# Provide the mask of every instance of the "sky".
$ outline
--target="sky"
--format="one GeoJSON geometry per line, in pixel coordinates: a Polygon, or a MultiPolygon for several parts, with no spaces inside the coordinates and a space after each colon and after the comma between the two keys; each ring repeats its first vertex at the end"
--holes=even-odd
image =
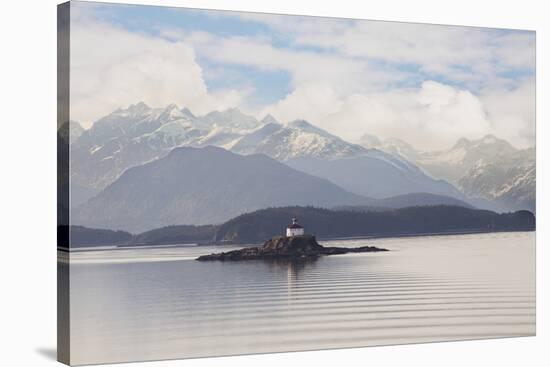
{"type": "Polygon", "coordinates": [[[304,119],[350,142],[356,142],[366,133],[382,139],[399,138],[425,151],[450,148],[461,136],[474,140],[490,133],[507,140],[519,148],[535,146],[535,32],[528,31],[407,23],[190,9],[182,8],[78,2],[71,2],[71,118],[88,128],[96,120],[119,108],[142,101],[153,107],[162,107],[172,103],[188,108],[197,115],[236,107],[259,118],[269,113],[282,123],[304,119]]]}

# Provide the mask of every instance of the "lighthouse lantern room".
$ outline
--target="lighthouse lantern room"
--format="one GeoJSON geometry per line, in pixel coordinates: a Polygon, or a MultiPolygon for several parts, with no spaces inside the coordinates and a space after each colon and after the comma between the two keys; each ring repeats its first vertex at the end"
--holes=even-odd
{"type": "Polygon", "coordinates": [[[298,223],[296,218],[292,218],[292,224],[289,225],[286,230],[286,236],[289,237],[304,235],[304,228],[300,225],[298,223]]]}

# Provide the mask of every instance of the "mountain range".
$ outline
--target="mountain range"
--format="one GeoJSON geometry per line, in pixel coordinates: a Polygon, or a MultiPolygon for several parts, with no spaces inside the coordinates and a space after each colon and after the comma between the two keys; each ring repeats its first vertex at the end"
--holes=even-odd
{"type": "Polygon", "coordinates": [[[98,228],[127,230],[134,233],[174,224],[217,224],[243,213],[269,207],[295,205],[325,207],[368,203],[369,199],[346,191],[327,180],[300,172],[264,155],[256,154],[245,156],[230,152],[222,148],[209,146],[201,148],[183,147],[173,149],[168,155],[153,161],[127,170],[113,183],[108,186],[96,196],[72,210],[72,224],[98,228]]]}
{"type": "Polygon", "coordinates": [[[71,184],[74,189],[71,194],[72,207],[76,207],[98,193],[121,176],[125,170],[163,157],[174,148],[183,146],[202,147],[211,145],[220,147],[242,155],[263,154],[280,161],[296,169],[327,179],[349,191],[365,196],[379,198],[415,192],[423,192],[454,196],[464,200],[464,195],[447,183],[429,176],[402,157],[347,142],[303,120],[282,124],[269,115],[260,121],[235,109],[213,112],[201,117],[194,116],[188,109],[180,109],[173,104],[161,109],[154,109],[141,102],[124,109],[120,109],[99,120],[89,129],[81,133],[79,138],[71,145],[71,184]]]}
{"type": "Polygon", "coordinates": [[[337,206],[390,207],[393,202],[412,202],[416,205],[438,205],[445,204],[476,207],[500,211],[526,209],[534,211],[535,179],[534,149],[520,150],[491,135],[477,141],[461,139],[447,152],[421,152],[399,139],[380,140],[373,136],[364,136],[358,144],[352,144],[303,120],[297,120],[282,124],[269,115],[259,120],[236,109],[211,112],[203,116],[196,116],[188,109],[171,104],[163,108],[152,108],[141,102],[117,110],[95,122],[89,129],[84,129],[76,122],[72,121],[59,131],[59,136],[68,137],[71,163],[71,203],[73,224],[99,228],[123,229],[134,233],[168,225],[216,224],[243,213],[267,207],[291,205],[308,205],[327,208],[337,206]],[[414,200],[404,199],[408,195],[415,195],[414,200]]]}
{"type": "Polygon", "coordinates": [[[367,148],[376,148],[391,154],[403,157],[418,166],[431,176],[443,179],[452,184],[473,201],[482,200],[492,204],[494,209],[502,211],[526,209],[535,212],[536,208],[536,173],[535,148],[517,149],[508,142],[493,135],[487,135],[479,139],[472,140],[464,138],[459,139],[449,150],[426,152],[415,149],[412,145],[395,138],[382,141],[371,135],[365,135],[360,140],[360,144],[367,148]]]}

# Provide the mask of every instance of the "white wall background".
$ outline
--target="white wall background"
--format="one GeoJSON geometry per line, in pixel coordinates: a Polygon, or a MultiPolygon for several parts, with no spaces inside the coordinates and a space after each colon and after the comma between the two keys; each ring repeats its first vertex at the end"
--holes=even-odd
{"type": "MultiPolygon", "coordinates": [[[[0,160],[0,234],[2,250],[0,254],[0,366],[42,366],[55,365],[56,330],[56,252],[55,248],[56,224],[56,138],[56,1],[50,0],[3,1],[0,11],[0,160]]],[[[537,337],[513,339],[446,343],[248,356],[148,363],[138,366],[173,366],[202,367],[223,365],[244,367],[292,365],[341,366],[504,366],[547,366],[550,356],[548,284],[550,261],[546,247],[550,245],[548,225],[548,195],[542,190],[545,185],[548,191],[546,161],[550,154],[549,146],[545,144],[550,138],[547,126],[549,94],[549,53],[550,25],[543,1],[525,0],[512,2],[468,0],[441,1],[435,0],[394,0],[372,1],[342,0],[327,2],[300,0],[255,1],[251,0],[189,0],[153,1],[131,1],[136,3],[329,16],[529,29],[537,30],[537,151],[538,155],[537,310],[537,337]]]]}

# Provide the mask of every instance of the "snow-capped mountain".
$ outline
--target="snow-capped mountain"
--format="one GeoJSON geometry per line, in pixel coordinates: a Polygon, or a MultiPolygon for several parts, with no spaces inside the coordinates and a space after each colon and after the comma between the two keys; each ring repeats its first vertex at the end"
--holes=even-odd
{"type": "MultiPolygon", "coordinates": [[[[161,109],[153,109],[142,102],[123,109],[119,109],[95,122],[91,128],[83,132],[79,139],[71,147],[71,179],[73,184],[89,188],[92,193],[98,192],[119,177],[122,172],[128,168],[158,158],[175,146],[184,144],[203,134],[194,124],[195,116],[180,109],[174,104],[161,109]]],[[[78,203],[84,198],[71,198],[78,203]]]]}
{"type": "Polygon", "coordinates": [[[296,169],[320,177],[325,178],[349,191],[369,197],[380,198],[416,192],[426,192],[459,198],[463,198],[462,194],[451,185],[441,180],[434,180],[413,164],[401,156],[387,153],[377,149],[367,149],[359,145],[349,143],[303,120],[297,120],[284,125],[276,122],[271,118],[269,123],[257,130],[241,138],[230,150],[240,154],[264,154],[284,162],[296,169]]]}
{"type": "Polygon", "coordinates": [[[501,186],[501,188],[498,192],[498,199],[508,206],[515,206],[519,208],[525,208],[534,212],[536,211],[536,165],[533,163],[519,174],[505,184],[501,186]]]}
{"type": "Polygon", "coordinates": [[[535,211],[535,185],[536,181],[535,148],[517,149],[508,142],[493,135],[486,135],[480,139],[472,140],[464,138],[459,139],[453,147],[445,151],[425,152],[419,151],[407,143],[397,139],[389,139],[382,141],[372,136],[367,136],[361,139],[360,143],[367,147],[374,147],[390,153],[400,155],[415,163],[433,177],[445,179],[456,186],[464,193],[472,198],[479,198],[493,201],[500,205],[505,210],[527,209],[535,211]]]}
{"type": "Polygon", "coordinates": [[[284,161],[301,157],[309,157],[333,159],[356,156],[367,153],[366,149],[358,145],[351,144],[323,130],[316,127],[304,120],[297,120],[284,125],[277,122],[272,118],[266,118],[261,121],[271,121],[259,129],[239,139],[231,148],[232,151],[242,154],[253,154],[258,153],[265,154],[273,158],[284,161]]]}
{"type": "Polygon", "coordinates": [[[101,189],[116,179],[126,169],[161,157],[177,146],[231,145],[238,139],[258,127],[261,123],[254,118],[246,115],[235,109],[213,112],[203,117],[196,117],[187,109],[181,109],[174,103],[164,108],[151,108],[141,101],[124,109],[119,109],[95,122],[91,128],[83,133],[77,144],[72,147],[71,158],[73,162],[75,181],[95,188],[101,189]]]}
{"type": "Polygon", "coordinates": [[[444,151],[424,153],[419,155],[417,162],[429,172],[454,182],[458,183],[469,169],[486,164],[494,164],[506,160],[509,156],[517,151],[512,145],[503,139],[499,139],[492,135],[487,135],[480,139],[472,140],[464,138],[459,139],[451,149],[444,151]]]}
{"type": "Polygon", "coordinates": [[[95,122],[91,128],[83,132],[77,143],[71,147],[71,155],[74,184],[88,187],[97,192],[118,178],[126,169],[162,157],[175,147],[182,146],[200,147],[210,145],[218,146],[242,154],[263,153],[271,157],[281,160],[307,155],[322,157],[341,157],[364,152],[364,148],[348,143],[317,128],[304,121],[296,121],[284,126],[268,115],[260,121],[235,109],[212,112],[199,118],[187,109],[180,109],[174,103],[164,108],[152,108],[141,102],[124,109],[119,109],[95,122]]]}
{"type": "Polygon", "coordinates": [[[142,102],[123,109],[119,109],[99,120],[89,129],[83,132],[75,144],[71,145],[72,185],[84,189],[73,191],[72,203],[82,203],[99,192],[117,179],[128,169],[163,157],[176,147],[188,146],[192,147],[217,146],[241,155],[264,154],[302,171],[330,180],[357,194],[380,198],[395,195],[419,192],[448,195],[462,199],[462,195],[448,183],[431,178],[402,156],[364,147],[347,142],[303,120],[298,120],[283,124],[268,115],[260,121],[235,109],[212,112],[204,116],[196,116],[190,111],[172,104],[164,108],[151,108],[142,102]],[[351,169],[349,177],[355,177],[352,181],[334,175],[334,172],[347,172],[351,169]],[[315,160],[318,170],[312,172],[307,160],[315,160]]]}
{"type": "Polygon", "coordinates": [[[359,140],[359,145],[371,149],[377,149],[391,154],[400,156],[414,163],[418,158],[419,153],[413,146],[402,140],[397,138],[389,138],[382,141],[375,136],[368,134],[364,134],[359,140]]]}
{"type": "Polygon", "coordinates": [[[501,203],[510,209],[526,209],[534,212],[536,209],[536,174],[535,151],[532,147],[531,149],[511,151],[492,162],[480,160],[475,164],[459,179],[458,184],[467,195],[474,197],[481,197],[491,199],[501,203]]]}

